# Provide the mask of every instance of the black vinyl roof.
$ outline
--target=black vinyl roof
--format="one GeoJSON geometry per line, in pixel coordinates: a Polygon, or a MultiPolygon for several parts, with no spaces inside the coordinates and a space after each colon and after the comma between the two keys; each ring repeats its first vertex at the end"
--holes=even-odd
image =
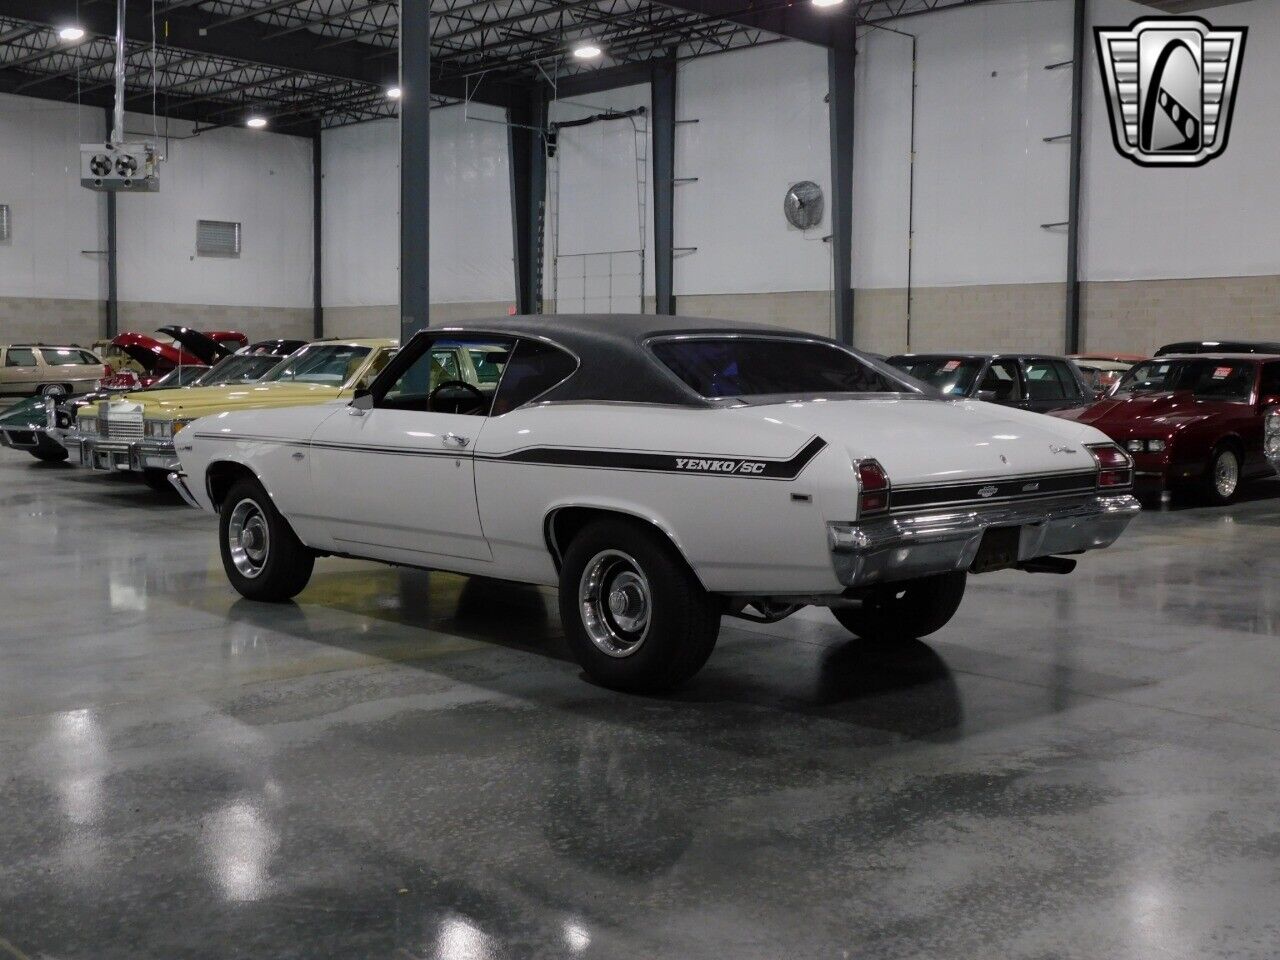
{"type": "MultiPolygon", "coordinates": [[[[815,341],[849,349],[833,340],[786,328],[746,322],[686,317],[637,314],[586,314],[582,315],[531,315],[479,320],[428,328],[418,336],[455,332],[471,334],[487,333],[547,340],[575,354],[582,363],[577,372],[541,398],[547,401],[595,401],[663,404],[697,407],[718,406],[687,387],[643,346],[645,341],[654,337],[689,335],[763,335],[815,341]]],[[[882,365],[868,359],[867,363],[878,368],[882,365]]]]}

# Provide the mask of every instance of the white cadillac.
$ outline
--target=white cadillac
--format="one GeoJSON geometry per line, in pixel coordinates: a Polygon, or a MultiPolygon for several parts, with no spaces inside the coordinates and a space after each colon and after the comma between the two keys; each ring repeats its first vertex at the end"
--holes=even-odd
{"type": "Polygon", "coordinates": [[[767,327],[663,316],[511,317],[422,332],[409,342],[370,387],[351,403],[227,413],[198,420],[177,436],[182,470],[170,478],[190,504],[220,513],[220,549],[228,577],[242,596],[280,602],[304,590],[316,556],[340,555],[538,584],[558,584],[561,614],[570,645],[586,672],[603,685],[638,691],[672,687],[699,671],[714,647],[722,614],[773,622],[806,605],[825,605],[850,632],[872,640],[922,637],[944,626],[959,607],[968,574],[1011,568],[1046,573],[1070,573],[1073,555],[1113,544],[1140,508],[1131,494],[1132,464],[1123,450],[1089,426],[980,402],[949,400],[889,367],[829,340],[767,327]],[[475,360],[466,373],[452,360],[461,348],[475,360]]]}

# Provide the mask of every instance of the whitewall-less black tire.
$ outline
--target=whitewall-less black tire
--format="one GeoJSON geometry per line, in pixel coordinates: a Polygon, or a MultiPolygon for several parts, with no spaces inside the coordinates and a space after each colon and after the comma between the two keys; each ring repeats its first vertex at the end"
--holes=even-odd
{"type": "Polygon", "coordinates": [[[919,639],[935,632],[947,624],[957,611],[964,595],[968,574],[960,571],[882,585],[867,596],[860,607],[831,608],[833,615],[850,632],[868,641],[889,642],[919,639]]]}
{"type": "Polygon", "coordinates": [[[305,588],[313,570],[315,557],[312,551],[300,542],[258,482],[244,478],[232,485],[221,505],[219,523],[219,540],[224,569],[234,588],[245,598],[267,602],[283,602],[291,599],[305,588]]]}
{"type": "Polygon", "coordinates": [[[603,686],[632,692],[657,692],[680,686],[702,668],[714,648],[719,632],[721,603],[705,591],[682,557],[660,533],[640,521],[609,517],[593,522],[582,530],[569,545],[561,568],[559,606],[570,649],[587,674],[603,686]]]}

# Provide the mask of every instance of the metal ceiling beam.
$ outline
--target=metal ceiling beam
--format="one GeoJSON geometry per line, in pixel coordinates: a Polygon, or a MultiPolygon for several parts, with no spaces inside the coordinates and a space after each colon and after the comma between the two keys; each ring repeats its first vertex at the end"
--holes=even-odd
{"type": "MultiPolygon", "coordinates": [[[[272,36],[278,32],[274,27],[251,19],[218,26],[221,19],[192,8],[169,8],[158,17],[157,35],[165,40],[163,46],[233,60],[373,84],[385,88],[396,81],[394,70],[365,56],[360,49],[323,49],[309,32],[288,36],[272,36]]],[[[90,37],[114,35],[114,10],[110,4],[91,5],[75,0],[46,0],[36,5],[29,0],[0,0],[0,16],[50,27],[78,21],[90,37]]],[[[126,24],[127,42],[151,46],[152,36],[149,4],[130,4],[126,24]]],[[[488,83],[473,99],[504,107],[510,102],[512,91],[499,83],[488,83]]],[[[438,86],[434,92],[460,98],[467,96],[464,84],[453,90],[438,86]]]]}
{"type": "Polygon", "coordinates": [[[774,34],[827,47],[832,47],[843,33],[853,34],[853,20],[840,14],[838,9],[821,10],[808,3],[798,4],[785,0],[764,3],[756,5],[740,0],[655,0],[662,5],[767,31],[774,34]]]}

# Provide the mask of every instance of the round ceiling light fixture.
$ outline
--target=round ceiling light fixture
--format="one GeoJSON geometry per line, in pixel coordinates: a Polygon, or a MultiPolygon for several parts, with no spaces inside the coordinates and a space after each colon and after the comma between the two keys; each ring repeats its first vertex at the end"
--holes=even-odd
{"type": "Polygon", "coordinates": [[[572,48],[572,54],[574,58],[581,60],[593,60],[602,56],[603,52],[603,48],[596,42],[592,40],[583,40],[577,42],[572,48]]]}
{"type": "Polygon", "coordinates": [[[391,86],[386,89],[385,94],[388,99],[395,100],[401,99],[402,95],[402,89],[398,86],[391,86]]]}
{"type": "Polygon", "coordinates": [[[85,36],[85,30],[79,26],[73,25],[68,25],[58,29],[58,35],[61,40],[71,42],[77,41],[81,39],[85,36]]]}
{"type": "Polygon", "coordinates": [[[842,4],[845,0],[810,0],[815,7],[824,8],[834,7],[842,4]]]}
{"type": "Polygon", "coordinates": [[[267,127],[268,121],[265,117],[257,115],[251,116],[246,120],[246,125],[253,129],[261,129],[267,127]]]}

